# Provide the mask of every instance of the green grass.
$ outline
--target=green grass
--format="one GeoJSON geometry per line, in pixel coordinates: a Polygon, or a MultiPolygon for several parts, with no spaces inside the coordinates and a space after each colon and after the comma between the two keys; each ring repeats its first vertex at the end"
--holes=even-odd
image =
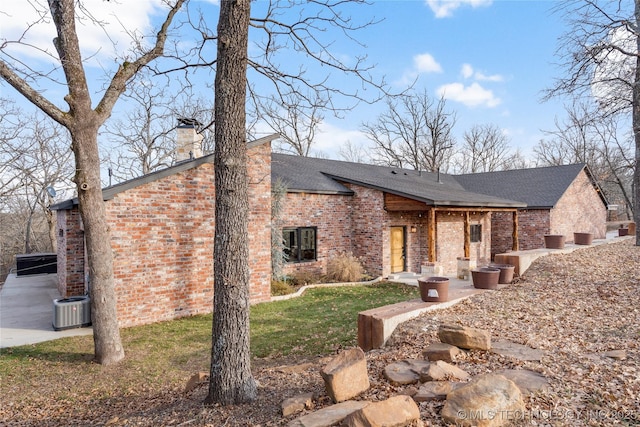
{"type": "MultiPolygon", "coordinates": [[[[148,325],[123,329],[121,333],[127,359],[116,366],[106,368],[92,363],[93,353],[93,341],[91,336],[70,337],[38,344],[4,349],[0,350],[0,393],[10,393],[38,399],[38,394],[47,393],[57,394],[57,389],[82,390],[85,383],[92,393],[103,396],[132,393],[144,384],[183,384],[184,378],[194,372],[209,370],[212,315],[202,315],[148,325]],[[42,387],[44,378],[53,388],[42,387]],[[11,390],[5,389],[11,383],[11,390]]],[[[378,283],[373,285],[309,289],[303,296],[284,301],[259,304],[251,308],[251,351],[254,358],[275,358],[283,356],[316,356],[330,354],[339,348],[357,345],[357,316],[359,311],[420,297],[418,288],[392,283],[378,283]]],[[[70,400],[68,396],[58,395],[59,399],[70,400]]]]}

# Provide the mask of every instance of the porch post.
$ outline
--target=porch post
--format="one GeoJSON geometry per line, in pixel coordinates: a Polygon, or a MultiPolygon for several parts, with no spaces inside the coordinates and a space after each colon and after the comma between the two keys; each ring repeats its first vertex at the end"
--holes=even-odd
{"type": "Polygon", "coordinates": [[[429,211],[428,234],[428,261],[434,263],[436,262],[436,210],[433,206],[429,211]]]}
{"type": "Polygon", "coordinates": [[[464,215],[464,257],[469,259],[470,255],[470,212],[465,210],[464,215]]]}
{"type": "Polygon", "coordinates": [[[512,242],[512,251],[518,251],[519,249],[519,238],[518,227],[519,229],[518,212],[516,208],[512,214],[513,221],[512,242]]]}

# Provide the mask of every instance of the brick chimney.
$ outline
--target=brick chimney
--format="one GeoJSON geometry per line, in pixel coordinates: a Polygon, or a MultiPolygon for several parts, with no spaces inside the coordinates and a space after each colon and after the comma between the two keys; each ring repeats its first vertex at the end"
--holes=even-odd
{"type": "Polygon", "coordinates": [[[201,125],[196,119],[179,118],[176,130],[177,134],[176,149],[176,161],[178,162],[195,158],[202,156],[202,144],[203,136],[198,133],[198,129],[201,125]]]}

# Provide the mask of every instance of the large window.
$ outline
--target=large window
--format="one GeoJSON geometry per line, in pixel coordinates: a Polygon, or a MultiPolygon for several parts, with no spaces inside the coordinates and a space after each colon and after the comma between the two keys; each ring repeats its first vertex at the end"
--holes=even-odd
{"type": "Polygon", "coordinates": [[[283,230],[284,250],[288,262],[296,262],[313,261],[317,259],[316,248],[316,227],[300,227],[298,228],[286,228],[283,230]]]}
{"type": "Polygon", "coordinates": [[[474,225],[470,225],[470,242],[473,243],[477,242],[481,242],[482,238],[482,226],[479,224],[472,224],[474,225]]]}

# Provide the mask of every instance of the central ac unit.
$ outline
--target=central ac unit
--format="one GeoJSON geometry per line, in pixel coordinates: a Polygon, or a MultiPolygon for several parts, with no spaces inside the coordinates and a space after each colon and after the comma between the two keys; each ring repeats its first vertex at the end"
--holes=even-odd
{"type": "Polygon", "coordinates": [[[91,325],[91,313],[90,298],[87,296],[78,296],[61,299],[55,299],[53,302],[54,311],[53,320],[53,329],[57,331],[66,329],[84,327],[91,325]]]}

